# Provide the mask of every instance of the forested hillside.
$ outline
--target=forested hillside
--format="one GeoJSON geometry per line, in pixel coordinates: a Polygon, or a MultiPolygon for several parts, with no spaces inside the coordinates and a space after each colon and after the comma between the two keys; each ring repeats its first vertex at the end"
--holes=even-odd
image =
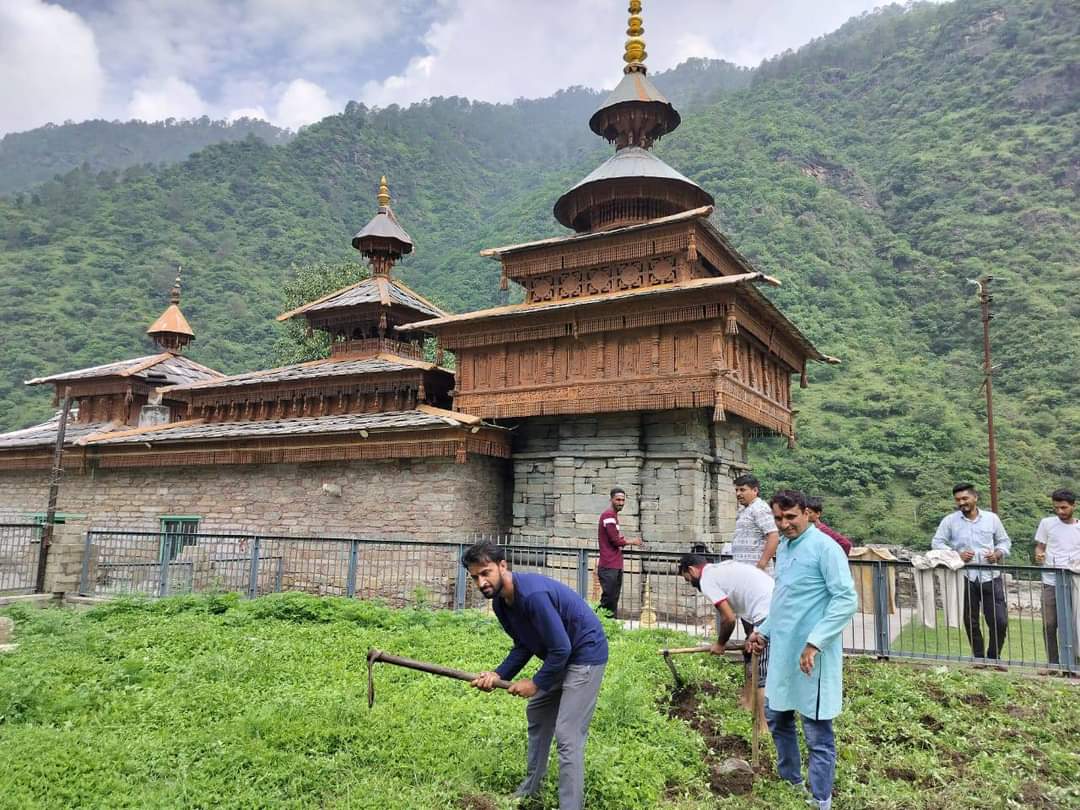
{"type": "MultiPolygon", "coordinates": [[[[960,0],[954,4],[893,8],[852,21],[833,34],[749,72],[697,62],[657,80],[682,106],[684,125],[658,145],[659,155],[717,196],[716,224],[760,267],[784,281],[774,299],[824,350],[845,360],[841,366],[812,368],[811,387],[798,396],[800,440],[796,451],[766,438],[755,445],[755,465],[771,485],[794,484],[826,496],[835,523],[864,541],[925,543],[958,477],[986,481],[980,326],[972,278],[993,274],[997,409],[1003,516],[1015,538],[1029,539],[1051,488],[1079,482],[1073,442],[1080,425],[1077,232],[1080,8],[1064,0],[960,0]]],[[[548,99],[499,106],[449,98],[373,112],[355,103],[276,148],[256,139],[212,146],[175,166],[98,174],[81,168],[0,206],[0,426],[15,428],[49,413],[48,397],[20,385],[27,377],[144,352],[143,329],[162,310],[176,263],[185,265],[185,310],[198,335],[192,356],[227,372],[271,362],[284,283],[301,263],[350,259],[349,237],[371,214],[378,175],[388,174],[398,214],[418,245],[401,270],[404,281],[454,311],[496,302],[498,264],[478,257],[479,248],[559,233],[550,211],[556,197],[610,152],[585,126],[599,94],[574,88],[548,99]]]]}
{"type": "Polygon", "coordinates": [[[205,116],[199,119],[151,122],[137,121],[124,122],[96,120],[58,125],[48,125],[25,132],[9,133],[0,138],[0,195],[26,189],[84,165],[92,171],[115,170],[145,164],[176,163],[211,144],[241,140],[252,135],[272,144],[285,144],[292,134],[261,120],[241,119],[233,122],[213,121],[205,116]]]}

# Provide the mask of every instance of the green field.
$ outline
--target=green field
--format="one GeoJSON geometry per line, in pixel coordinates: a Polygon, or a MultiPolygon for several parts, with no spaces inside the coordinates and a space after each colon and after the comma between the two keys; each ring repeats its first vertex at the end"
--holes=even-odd
{"type": "MultiPolygon", "coordinates": [[[[971,648],[963,628],[946,626],[944,611],[938,611],[936,628],[925,627],[917,617],[905,625],[900,634],[890,644],[891,650],[950,657],[971,655],[971,648]]],[[[1029,619],[1010,616],[1005,641],[1000,657],[1004,660],[1032,662],[1046,666],[1047,656],[1042,621],[1038,619],[1029,619]]],[[[990,639],[984,620],[982,625],[984,640],[990,639]]]]}
{"type": "MultiPolygon", "coordinates": [[[[523,703],[502,693],[485,695],[457,682],[383,665],[376,668],[377,699],[373,710],[366,707],[366,652],[370,646],[469,670],[493,667],[508,647],[494,619],[475,612],[395,611],[371,603],[286,594],[243,602],[231,596],[173,598],[152,603],[121,601],[84,613],[56,609],[6,608],[16,620],[17,650],[0,658],[0,808],[456,808],[500,808],[523,773],[525,738],[523,703]]],[[[1078,745],[1080,705],[1074,684],[957,669],[926,670],[852,659],[847,668],[847,707],[837,726],[840,748],[836,808],[935,808],[1080,807],[1078,745]]],[[[767,774],[758,775],[750,795],[719,797],[709,790],[711,764],[749,748],[749,716],[733,708],[741,667],[707,656],[683,656],[677,663],[684,678],[703,686],[692,723],[670,716],[672,680],[655,649],[684,639],[668,633],[622,630],[609,622],[612,656],[587,749],[587,805],[590,809],[661,808],[804,808],[800,797],[767,774]]],[[[545,791],[546,808],[556,807],[554,773],[545,791]]]]}

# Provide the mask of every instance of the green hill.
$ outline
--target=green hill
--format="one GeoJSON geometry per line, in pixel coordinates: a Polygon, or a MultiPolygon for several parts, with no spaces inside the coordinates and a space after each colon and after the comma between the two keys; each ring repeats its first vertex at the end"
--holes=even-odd
{"type": "Polygon", "coordinates": [[[122,122],[98,120],[45,126],[24,132],[6,134],[0,140],[0,194],[8,194],[26,189],[84,165],[92,171],[119,169],[146,164],[176,163],[211,144],[241,140],[253,134],[271,144],[284,144],[292,134],[261,120],[241,119],[234,122],[214,121],[205,116],[198,119],[151,122],[137,121],[122,122]]]}
{"type": "MultiPolygon", "coordinates": [[[[794,453],[768,438],[755,444],[755,463],[770,485],[794,484],[826,496],[836,525],[865,541],[924,543],[947,505],[954,478],[986,479],[979,318],[972,278],[994,275],[994,336],[1003,518],[1016,539],[1029,539],[1051,489],[1080,480],[1071,442],[1080,426],[1080,405],[1072,395],[1080,375],[1080,305],[1076,302],[1080,8],[1068,2],[961,0],[867,14],[828,36],[749,72],[699,62],[656,78],[683,108],[684,125],[660,144],[658,154],[717,196],[716,224],[764,270],[783,279],[774,300],[827,352],[844,358],[843,366],[812,369],[810,388],[799,394],[800,443],[794,453]]],[[[199,335],[192,356],[229,372],[272,362],[283,285],[297,264],[350,258],[349,235],[370,216],[378,175],[388,174],[397,212],[419,246],[401,270],[405,281],[454,311],[496,302],[498,265],[476,255],[482,247],[559,233],[550,211],[556,197],[610,152],[585,126],[599,94],[573,88],[546,99],[499,106],[449,98],[373,112],[356,103],[275,148],[256,138],[210,147],[171,167],[100,173],[80,168],[0,206],[0,425],[15,428],[49,413],[48,396],[20,385],[30,376],[126,356],[146,348],[142,330],[162,310],[176,263],[186,266],[185,311],[199,335]]]]}

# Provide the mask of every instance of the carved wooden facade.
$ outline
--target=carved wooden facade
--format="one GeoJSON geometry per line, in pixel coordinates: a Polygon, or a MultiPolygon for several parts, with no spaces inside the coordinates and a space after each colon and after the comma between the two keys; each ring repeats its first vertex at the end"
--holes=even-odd
{"type": "Polygon", "coordinates": [[[718,421],[732,413],[772,432],[794,435],[790,376],[803,371],[807,357],[821,358],[795,328],[753,287],[757,281],[773,281],[753,271],[707,222],[708,208],[628,228],[488,252],[502,258],[504,274],[526,288],[526,304],[421,323],[439,334],[440,346],[457,353],[455,410],[487,418],[511,418],[541,415],[709,407],[718,421]]]}

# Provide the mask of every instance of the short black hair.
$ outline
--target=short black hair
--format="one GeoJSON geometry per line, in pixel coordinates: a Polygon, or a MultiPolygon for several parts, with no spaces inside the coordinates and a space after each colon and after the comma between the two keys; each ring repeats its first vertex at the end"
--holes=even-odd
{"type": "Polygon", "coordinates": [[[965,491],[970,491],[977,496],[979,494],[975,485],[969,482],[962,482],[956,484],[952,489],[953,496],[965,491]]]}
{"type": "Polygon", "coordinates": [[[750,474],[742,474],[734,479],[733,483],[735,487],[742,486],[746,486],[760,490],[760,481],[754,476],[750,474]]]}
{"type": "Polygon", "coordinates": [[[806,496],[805,498],[806,508],[819,513],[823,512],[823,498],[819,496],[806,496]]]}
{"type": "Polygon", "coordinates": [[[1074,505],[1076,501],[1076,495],[1070,490],[1062,488],[1054,491],[1050,496],[1052,501],[1067,502],[1074,505]]]}
{"type": "Polygon", "coordinates": [[[503,547],[487,541],[482,541],[470,546],[462,553],[461,560],[462,566],[467,569],[473,565],[491,562],[496,564],[506,559],[503,547]]]}
{"type": "Polygon", "coordinates": [[[782,509],[789,509],[795,507],[805,510],[807,507],[807,501],[806,497],[802,492],[795,490],[780,490],[773,495],[769,502],[769,506],[778,506],[782,509]]]}
{"type": "Polygon", "coordinates": [[[610,498],[614,498],[618,494],[626,494],[625,490],[621,486],[616,486],[611,489],[609,495],[610,498]]]}
{"type": "Polygon", "coordinates": [[[691,567],[703,566],[709,564],[709,559],[702,554],[692,553],[686,553],[681,556],[678,563],[678,573],[683,574],[691,567]]]}

